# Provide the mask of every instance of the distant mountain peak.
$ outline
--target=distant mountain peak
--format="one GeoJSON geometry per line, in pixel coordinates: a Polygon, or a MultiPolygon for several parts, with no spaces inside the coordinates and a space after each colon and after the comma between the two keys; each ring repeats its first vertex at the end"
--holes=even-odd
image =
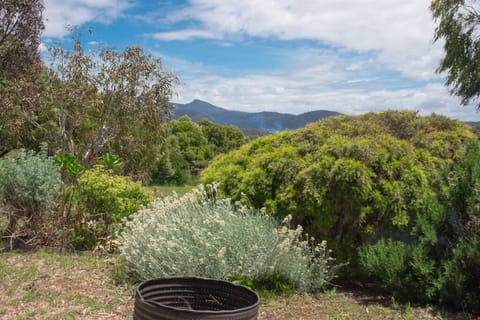
{"type": "Polygon", "coordinates": [[[214,105],[202,100],[196,99],[186,104],[174,103],[175,109],[174,117],[178,118],[184,115],[189,116],[192,120],[197,122],[204,118],[221,124],[234,125],[242,129],[254,129],[268,132],[272,132],[297,129],[303,127],[307,124],[330,116],[341,115],[338,112],[323,110],[310,111],[302,114],[296,115],[286,113],[270,112],[265,111],[252,113],[248,112],[228,110],[214,105]]]}
{"type": "Polygon", "coordinates": [[[188,105],[197,104],[206,104],[213,105],[205,101],[198,99],[194,99],[189,103],[188,104],[188,105]]]}

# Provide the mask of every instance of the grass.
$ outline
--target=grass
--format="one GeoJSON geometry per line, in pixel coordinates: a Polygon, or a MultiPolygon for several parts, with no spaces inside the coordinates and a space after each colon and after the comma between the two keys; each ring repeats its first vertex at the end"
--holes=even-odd
{"type": "Polygon", "coordinates": [[[191,191],[195,186],[191,185],[178,186],[172,185],[154,185],[146,187],[153,192],[156,197],[162,197],[170,195],[174,192],[181,196],[191,191]]]}
{"type": "Polygon", "coordinates": [[[4,292],[0,297],[0,314],[2,319],[124,319],[131,318],[131,308],[133,285],[115,282],[115,262],[117,258],[110,259],[95,257],[63,255],[40,251],[38,252],[9,252],[0,254],[0,292],[4,292]]]}
{"type": "MultiPolygon", "coordinates": [[[[39,251],[35,252],[6,252],[0,253],[0,316],[2,320],[25,319],[132,319],[134,284],[126,280],[128,276],[124,265],[118,257],[77,256],[39,251]]],[[[461,314],[450,313],[430,307],[421,307],[400,304],[387,297],[359,291],[340,289],[314,295],[275,295],[263,296],[259,320],[292,320],[353,319],[358,320],[379,319],[474,319],[461,314]]]]}

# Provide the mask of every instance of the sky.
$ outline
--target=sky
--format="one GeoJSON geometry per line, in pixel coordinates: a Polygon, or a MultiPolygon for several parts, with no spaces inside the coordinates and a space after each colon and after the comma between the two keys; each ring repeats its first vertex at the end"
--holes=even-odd
{"type": "Polygon", "coordinates": [[[72,25],[80,27],[84,44],[92,50],[106,44],[121,50],[128,46],[143,46],[145,51],[161,58],[164,68],[174,72],[180,79],[173,102],[185,103],[197,98],[227,109],[252,112],[271,111],[297,114],[314,110],[330,110],[352,115],[389,109],[413,110],[426,115],[433,112],[466,121],[480,121],[480,114],[473,105],[463,107],[458,98],[449,94],[449,90],[444,86],[445,74],[436,74],[436,69],[443,54],[441,42],[433,43],[434,25],[429,9],[430,0],[182,0],[45,0],[44,18],[46,27],[42,35],[41,50],[57,42],[67,47],[72,44],[72,35],[65,26],[72,25]],[[88,29],[94,30],[90,36],[88,29]]]}

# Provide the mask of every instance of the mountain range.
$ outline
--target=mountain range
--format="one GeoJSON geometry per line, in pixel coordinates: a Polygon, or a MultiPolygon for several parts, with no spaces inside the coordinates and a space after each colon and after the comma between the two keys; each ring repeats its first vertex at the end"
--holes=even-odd
{"type": "Polygon", "coordinates": [[[195,100],[186,104],[174,103],[175,110],[174,113],[174,118],[178,118],[185,115],[189,116],[193,121],[197,122],[203,118],[206,118],[212,121],[223,124],[236,126],[244,130],[259,130],[265,132],[273,132],[285,130],[292,130],[304,127],[308,123],[314,122],[327,117],[339,115],[341,113],[325,110],[320,110],[303,113],[298,115],[283,113],[262,111],[253,113],[249,112],[235,111],[228,110],[211,104],[207,102],[199,100],[195,100]]]}

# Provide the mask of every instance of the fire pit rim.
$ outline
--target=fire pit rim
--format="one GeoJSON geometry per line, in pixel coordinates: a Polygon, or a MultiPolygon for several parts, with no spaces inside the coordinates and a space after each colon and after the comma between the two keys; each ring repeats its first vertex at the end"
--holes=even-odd
{"type": "Polygon", "coordinates": [[[173,312],[177,312],[185,314],[206,315],[228,315],[251,311],[253,309],[258,309],[260,302],[260,297],[255,291],[243,285],[236,284],[228,281],[208,278],[204,277],[188,276],[174,276],[170,277],[165,277],[149,279],[142,282],[136,287],[136,300],[140,298],[139,302],[149,304],[153,306],[157,306],[173,312]],[[142,296],[141,290],[146,288],[150,285],[160,281],[167,283],[176,284],[183,283],[187,285],[189,281],[193,282],[222,284],[222,285],[242,290],[252,296],[255,301],[250,305],[240,308],[225,310],[202,310],[181,308],[170,306],[154,301],[150,301],[142,296]],[[175,281],[179,280],[179,282],[175,281]]]}

